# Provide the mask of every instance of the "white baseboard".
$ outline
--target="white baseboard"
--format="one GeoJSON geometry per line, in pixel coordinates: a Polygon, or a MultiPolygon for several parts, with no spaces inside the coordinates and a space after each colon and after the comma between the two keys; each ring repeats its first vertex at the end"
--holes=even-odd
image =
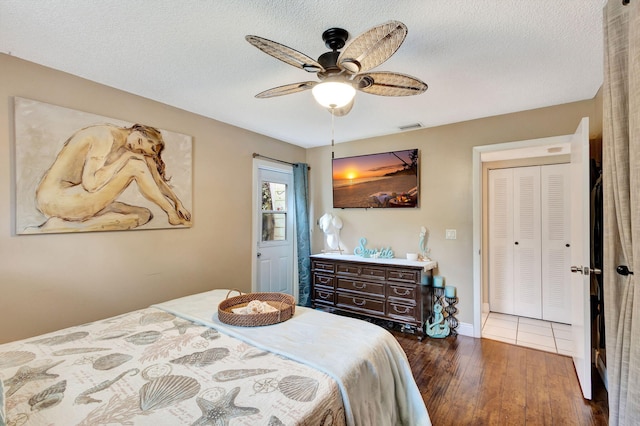
{"type": "Polygon", "coordinates": [[[470,337],[474,337],[474,329],[472,324],[466,323],[459,323],[459,325],[456,331],[459,335],[467,336],[470,337]]]}

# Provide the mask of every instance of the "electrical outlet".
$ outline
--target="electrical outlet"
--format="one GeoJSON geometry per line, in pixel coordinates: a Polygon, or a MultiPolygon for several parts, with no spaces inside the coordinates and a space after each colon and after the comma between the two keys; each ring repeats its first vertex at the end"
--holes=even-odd
{"type": "Polygon", "coordinates": [[[445,234],[445,239],[450,240],[454,240],[457,238],[456,233],[456,229],[446,229],[445,234]]]}

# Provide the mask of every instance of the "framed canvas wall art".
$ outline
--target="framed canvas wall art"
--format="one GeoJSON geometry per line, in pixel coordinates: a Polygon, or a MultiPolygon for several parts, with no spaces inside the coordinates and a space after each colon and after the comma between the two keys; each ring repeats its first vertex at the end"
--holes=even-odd
{"type": "Polygon", "coordinates": [[[14,101],[15,123],[15,180],[16,234],[26,234],[129,230],[192,227],[192,137],[139,123],[128,122],[27,99],[16,97],[14,101]]]}

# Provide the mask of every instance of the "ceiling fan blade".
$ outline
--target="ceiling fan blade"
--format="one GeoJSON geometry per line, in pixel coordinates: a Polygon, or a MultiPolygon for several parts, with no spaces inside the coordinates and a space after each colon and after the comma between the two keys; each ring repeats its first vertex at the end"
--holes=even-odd
{"type": "Polygon", "coordinates": [[[247,35],[245,38],[249,43],[271,56],[293,66],[309,72],[317,72],[324,71],[324,69],[317,61],[302,53],[279,43],[254,35],[247,35]]]}
{"type": "Polygon", "coordinates": [[[295,93],[310,89],[318,83],[313,81],[307,81],[280,86],[266,90],[254,96],[257,98],[269,98],[284,95],[295,93]]]}
{"type": "Polygon", "coordinates": [[[390,21],[372,28],[364,33],[353,39],[346,45],[339,57],[337,62],[340,67],[354,74],[360,72],[366,71],[375,67],[384,62],[396,52],[405,39],[408,29],[404,24],[398,21],[390,21]]]}
{"type": "Polygon", "coordinates": [[[358,75],[357,89],[366,93],[383,96],[404,96],[417,95],[425,92],[428,87],[426,83],[414,77],[408,75],[392,72],[372,72],[358,75]]]}
{"type": "Polygon", "coordinates": [[[354,104],[355,98],[353,99],[346,105],[340,108],[336,108],[332,109],[328,108],[326,109],[335,116],[338,117],[344,116],[348,114],[351,110],[352,109],[354,104]]]}

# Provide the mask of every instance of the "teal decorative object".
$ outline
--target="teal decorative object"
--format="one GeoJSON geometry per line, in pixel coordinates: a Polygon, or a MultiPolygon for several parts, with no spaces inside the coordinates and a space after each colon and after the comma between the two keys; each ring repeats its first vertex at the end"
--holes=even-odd
{"type": "Polygon", "coordinates": [[[456,287],[454,286],[445,286],[444,289],[446,298],[455,298],[456,296],[456,287]]]}
{"type": "Polygon", "coordinates": [[[444,279],[442,276],[436,275],[437,276],[433,276],[433,287],[437,287],[440,288],[444,287],[444,279]]]}
{"type": "Polygon", "coordinates": [[[378,249],[369,249],[365,247],[367,242],[366,238],[362,238],[358,241],[360,242],[360,246],[354,249],[354,255],[366,258],[385,258],[389,259],[394,258],[394,253],[390,247],[378,249]]]}
{"type": "Polygon", "coordinates": [[[444,315],[442,314],[443,308],[440,303],[436,302],[433,307],[434,311],[434,322],[427,321],[427,325],[426,330],[427,335],[434,338],[443,338],[448,336],[450,332],[450,328],[448,323],[444,319],[444,315]]]}

